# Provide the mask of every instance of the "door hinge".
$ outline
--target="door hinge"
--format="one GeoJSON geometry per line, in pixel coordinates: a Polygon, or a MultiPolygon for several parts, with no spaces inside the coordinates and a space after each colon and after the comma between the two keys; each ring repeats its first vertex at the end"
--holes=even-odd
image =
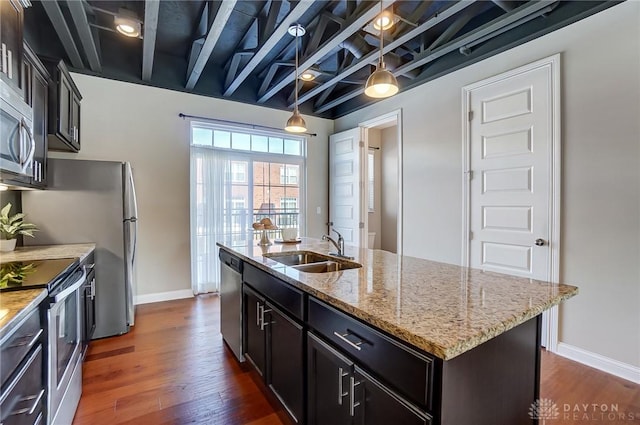
{"type": "Polygon", "coordinates": [[[359,141],[359,146],[360,148],[364,148],[364,141],[359,141]]]}
{"type": "Polygon", "coordinates": [[[471,231],[469,231],[469,240],[473,240],[473,232],[471,231]]]}
{"type": "Polygon", "coordinates": [[[360,222],[359,224],[359,228],[362,229],[364,228],[364,222],[360,222]]]}
{"type": "Polygon", "coordinates": [[[474,116],[474,112],[470,110],[469,112],[468,110],[468,121],[472,121],[474,116]]]}
{"type": "Polygon", "coordinates": [[[474,176],[473,170],[470,170],[466,173],[468,173],[468,177],[470,181],[471,180],[473,179],[473,174],[474,176]]]}

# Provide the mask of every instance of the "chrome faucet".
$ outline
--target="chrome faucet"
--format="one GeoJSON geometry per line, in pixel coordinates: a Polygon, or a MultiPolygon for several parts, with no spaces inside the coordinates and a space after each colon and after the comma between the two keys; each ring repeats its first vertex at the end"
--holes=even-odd
{"type": "Polygon", "coordinates": [[[344,253],[344,238],[339,232],[334,229],[331,230],[336,233],[338,237],[337,242],[332,238],[328,235],[323,235],[321,240],[331,242],[337,250],[337,252],[329,252],[329,254],[339,257],[349,259],[353,259],[353,257],[346,256],[344,253]]]}

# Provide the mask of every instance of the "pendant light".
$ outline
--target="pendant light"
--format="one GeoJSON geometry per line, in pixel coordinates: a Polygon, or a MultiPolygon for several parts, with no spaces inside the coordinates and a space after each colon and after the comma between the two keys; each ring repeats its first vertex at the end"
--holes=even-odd
{"type": "Polygon", "coordinates": [[[295,89],[294,93],[295,97],[293,115],[288,120],[284,130],[288,132],[297,133],[302,133],[307,131],[306,124],[299,112],[298,107],[298,82],[299,78],[298,71],[299,73],[298,65],[298,38],[303,36],[306,33],[305,28],[298,24],[294,24],[289,27],[288,32],[292,36],[296,37],[295,42],[295,89]]]}
{"type": "MultiPolygon", "coordinates": [[[[383,58],[383,33],[384,29],[381,26],[380,31],[380,54],[378,63],[375,71],[368,77],[365,87],[365,94],[370,97],[375,98],[385,98],[395,95],[399,90],[397,81],[395,77],[391,72],[387,70],[383,58]]],[[[384,14],[383,7],[381,0],[381,16],[384,14]]]]}

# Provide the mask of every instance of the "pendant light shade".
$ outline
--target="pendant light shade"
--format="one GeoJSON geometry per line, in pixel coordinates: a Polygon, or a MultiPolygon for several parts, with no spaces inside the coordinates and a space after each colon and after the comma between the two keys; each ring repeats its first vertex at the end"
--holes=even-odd
{"type": "Polygon", "coordinates": [[[295,133],[302,133],[307,131],[306,124],[304,120],[297,110],[295,110],[292,116],[289,118],[285,127],[285,131],[295,133]]]}
{"type": "Polygon", "coordinates": [[[300,24],[295,24],[289,27],[288,31],[292,36],[296,37],[295,44],[295,98],[293,115],[288,120],[284,130],[288,132],[297,133],[302,133],[307,131],[306,123],[300,114],[298,108],[298,85],[299,75],[298,52],[298,38],[304,35],[306,31],[300,24]]]}
{"type": "Polygon", "coordinates": [[[385,68],[384,61],[378,65],[376,70],[371,74],[367,80],[365,87],[365,95],[374,98],[386,98],[395,95],[399,90],[397,81],[394,75],[385,68]]]}
{"type": "MultiPolygon", "coordinates": [[[[378,64],[375,71],[369,76],[365,85],[364,94],[372,98],[385,98],[395,95],[399,90],[397,81],[394,75],[386,69],[383,58],[383,42],[384,44],[383,36],[384,26],[382,26],[379,31],[380,41],[380,54],[378,64]]],[[[384,15],[383,7],[381,1],[381,11],[379,21],[384,15]]]]}

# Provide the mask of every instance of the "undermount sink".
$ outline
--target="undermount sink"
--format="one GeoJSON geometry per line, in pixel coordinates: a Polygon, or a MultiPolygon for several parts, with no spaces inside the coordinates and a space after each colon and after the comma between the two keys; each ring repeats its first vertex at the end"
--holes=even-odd
{"type": "Polygon", "coordinates": [[[309,251],[299,251],[294,253],[272,253],[264,254],[264,256],[282,264],[289,266],[299,271],[307,273],[324,273],[363,267],[358,263],[350,261],[343,261],[333,257],[309,251]]]}
{"type": "Polygon", "coordinates": [[[349,269],[358,268],[362,267],[359,263],[351,262],[344,262],[327,261],[323,262],[309,264],[294,266],[296,270],[308,273],[321,273],[332,272],[349,269]]]}

